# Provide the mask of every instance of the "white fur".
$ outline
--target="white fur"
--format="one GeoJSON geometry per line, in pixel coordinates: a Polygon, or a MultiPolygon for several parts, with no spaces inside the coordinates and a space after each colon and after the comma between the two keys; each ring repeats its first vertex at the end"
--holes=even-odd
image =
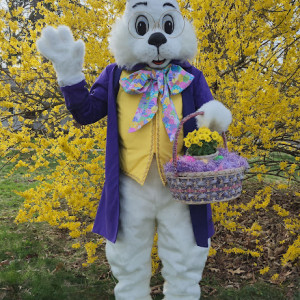
{"type": "Polygon", "coordinates": [[[182,33],[177,36],[168,35],[159,26],[161,18],[165,14],[176,9],[179,13],[175,15],[179,17],[174,19],[175,25],[180,23],[181,25],[182,16],[179,18],[180,13],[177,1],[173,0],[164,1],[156,0],[147,1],[147,6],[141,5],[137,7],[133,8],[136,3],[141,2],[140,0],[130,0],[127,3],[124,15],[116,21],[112,28],[109,39],[109,47],[114,56],[116,61],[119,66],[125,66],[129,68],[139,63],[145,63],[154,68],[163,68],[168,65],[171,60],[187,60],[191,59],[195,56],[197,49],[197,39],[192,24],[188,21],[184,19],[184,25],[182,33]],[[138,16],[137,11],[141,14],[145,13],[151,17],[153,22],[155,22],[155,26],[144,35],[136,39],[131,33],[134,29],[131,22],[134,16],[138,16]],[[159,56],[157,47],[148,43],[149,38],[152,34],[158,32],[164,34],[167,40],[167,42],[159,47],[159,56]],[[153,63],[153,60],[162,60],[166,58],[166,62],[162,65],[158,66],[153,63]],[[175,8],[168,6],[162,7],[166,2],[173,4],[175,8]]]}
{"type": "Polygon", "coordinates": [[[58,82],[60,86],[66,86],[73,85],[82,81],[85,77],[82,71],[84,59],[85,49],[85,43],[81,40],[75,41],[72,34],[71,30],[66,26],[60,26],[56,29],[50,26],[48,26],[42,30],[41,38],[37,42],[37,48],[41,54],[47,58],[52,61],[55,70],[57,75],[58,82]]]}
{"type": "Polygon", "coordinates": [[[158,171],[156,159],[154,157],[145,183],[142,187],[134,180],[123,174],[120,177],[120,227],[116,243],[106,242],[106,254],[114,275],[118,281],[115,291],[116,300],[150,300],[151,252],[156,223],[158,235],[158,254],[163,264],[162,274],[165,280],[164,293],[166,300],[200,300],[200,288],[199,284],[208,254],[209,248],[200,247],[196,245],[188,206],[174,200],[168,188],[162,184],[158,171]]]}
{"type": "Polygon", "coordinates": [[[198,128],[203,127],[207,127],[212,130],[220,133],[227,130],[229,126],[232,121],[232,115],[229,109],[228,109],[220,102],[216,100],[212,100],[204,104],[198,111],[203,111],[205,115],[201,116],[201,115],[196,117],[197,121],[197,124],[198,128]]]}
{"type": "MultiPolygon", "coordinates": [[[[115,58],[117,64],[129,68],[139,63],[145,63],[154,68],[163,68],[167,66],[171,60],[188,60],[193,58],[197,51],[197,39],[192,24],[180,15],[178,3],[174,0],[163,1],[159,0],[155,0],[147,1],[147,6],[139,5],[133,9],[133,6],[139,2],[144,2],[139,0],[128,0],[126,7],[125,12],[121,19],[118,19],[112,28],[109,39],[109,47],[115,58]],[[136,38],[130,33],[129,28],[130,20],[137,12],[146,13],[151,16],[155,26],[142,37],[136,38]],[[181,34],[174,36],[166,34],[159,26],[162,17],[172,11],[178,11],[174,20],[175,24],[181,24],[184,19],[184,25],[181,34]],[[154,33],[162,32],[168,41],[159,47],[159,55],[157,47],[148,43],[149,37],[154,33]],[[164,64],[158,66],[152,62],[155,60],[165,60],[164,64]],[[162,7],[166,3],[171,3],[174,7],[168,6],[162,7]]],[[[60,26],[56,29],[48,25],[42,32],[41,38],[37,42],[37,47],[41,54],[52,61],[58,78],[58,82],[60,86],[66,86],[75,84],[83,80],[85,77],[82,70],[84,59],[85,46],[82,40],[75,41],[70,29],[66,26],[60,26]]]]}

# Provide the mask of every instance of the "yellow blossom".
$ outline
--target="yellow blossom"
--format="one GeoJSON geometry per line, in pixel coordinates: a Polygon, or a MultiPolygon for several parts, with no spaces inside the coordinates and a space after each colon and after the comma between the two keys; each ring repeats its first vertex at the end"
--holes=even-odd
{"type": "Polygon", "coordinates": [[[72,245],[72,248],[77,249],[81,247],[80,243],[76,243],[72,245]]]}
{"type": "Polygon", "coordinates": [[[268,266],[264,268],[259,271],[261,275],[265,274],[265,273],[269,272],[270,268],[269,266],[268,266]]]}
{"type": "Polygon", "coordinates": [[[278,279],[279,275],[277,272],[276,274],[274,274],[271,278],[272,281],[276,281],[278,279]]]}
{"type": "Polygon", "coordinates": [[[209,252],[209,256],[215,256],[217,252],[217,250],[212,247],[210,247],[209,252]]]}

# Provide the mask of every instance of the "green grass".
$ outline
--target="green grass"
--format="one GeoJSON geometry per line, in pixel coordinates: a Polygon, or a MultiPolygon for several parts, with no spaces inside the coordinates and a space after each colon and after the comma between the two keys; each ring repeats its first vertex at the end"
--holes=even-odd
{"type": "MultiPolygon", "coordinates": [[[[201,300],[207,299],[212,300],[274,300],[286,300],[292,297],[287,298],[288,288],[285,286],[278,287],[274,285],[268,283],[262,282],[258,282],[250,284],[245,283],[240,289],[236,289],[229,287],[225,288],[220,286],[221,285],[212,278],[203,279],[202,286],[205,288],[206,286],[208,290],[214,290],[214,294],[210,295],[207,293],[202,295],[201,300]]],[[[293,295],[292,299],[298,300],[297,295],[293,295]]]]}
{"type": "Polygon", "coordinates": [[[14,191],[23,191],[38,184],[23,177],[25,170],[19,169],[17,173],[7,178],[5,176],[11,169],[13,165],[6,165],[0,172],[0,294],[0,300],[54,299],[100,299],[114,299],[113,294],[114,281],[110,275],[108,264],[96,265],[86,268],[82,267],[85,258],[83,253],[79,253],[71,248],[72,243],[67,233],[53,228],[46,224],[15,224],[14,220],[23,201],[21,197],[15,194],[14,191]]]}
{"type": "MultiPolygon", "coordinates": [[[[8,173],[12,166],[8,165],[0,170],[0,300],[48,300],[63,300],[67,299],[90,300],[106,300],[114,299],[113,292],[115,281],[104,258],[104,252],[99,262],[86,268],[82,267],[82,263],[85,262],[85,256],[83,251],[75,250],[71,248],[72,241],[67,232],[58,230],[46,224],[25,224],[15,225],[14,220],[22,203],[22,198],[14,193],[15,190],[23,191],[38,184],[21,176],[25,171],[21,169],[7,179],[4,175],[8,173]]],[[[246,282],[238,290],[230,287],[224,288],[224,282],[219,282],[211,278],[204,278],[202,282],[202,299],[234,300],[239,299],[243,300],[258,299],[286,299],[287,287],[279,287],[266,283],[259,282],[251,285],[246,282]]],[[[159,275],[152,279],[152,286],[160,286],[163,280],[159,275]]],[[[152,298],[158,300],[163,299],[163,295],[159,293],[152,298]]],[[[293,299],[300,299],[299,292],[293,299]]]]}
{"type": "Polygon", "coordinates": [[[249,299],[258,300],[267,300],[265,299],[274,300],[286,300],[286,297],[282,291],[277,288],[275,288],[263,283],[256,283],[255,285],[251,285],[242,287],[240,290],[230,289],[225,290],[221,291],[217,297],[209,298],[212,299],[235,300],[249,299]]]}
{"type": "Polygon", "coordinates": [[[88,268],[81,267],[84,257],[79,257],[75,250],[71,249],[71,242],[66,235],[61,233],[45,224],[25,224],[17,225],[13,223],[12,209],[8,209],[9,213],[5,214],[1,212],[0,238],[1,242],[0,247],[0,299],[5,299],[9,300],[16,299],[98,299],[100,294],[105,299],[113,299],[112,295],[113,283],[112,279],[108,276],[105,278],[100,278],[102,274],[108,274],[109,270],[107,265],[100,266],[95,265],[88,268]]]}
{"type": "MultiPolygon", "coordinates": [[[[279,171],[279,175],[281,176],[285,173],[284,170],[283,170],[278,170],[279,168],[279,163],[285,161],[292,164],[298,164],[294,156],[288,154],[276,152],[272,152],[267,160],[267,161],[271,162],[275,162],[275,164],[268,166],[269,170],[269,173],[264,174],[263,177],[264,182],[273,183],[295,184],[299,184],[300,178],[296,173],[295,177],[291,182],[283,177],[281,177],[274,175],[279,171]]],[[[250,165],[255,161],[256,161],[260,158],[253,158],[249,160],[250,165]]],[[[256,180],[256,177],[252,177],[249,181],[256,180]]]]}

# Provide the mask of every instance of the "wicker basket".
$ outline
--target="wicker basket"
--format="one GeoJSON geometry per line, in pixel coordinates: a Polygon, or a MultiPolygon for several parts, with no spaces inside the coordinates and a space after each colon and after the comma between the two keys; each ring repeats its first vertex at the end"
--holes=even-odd
{"type": "MultiPolygon", "coordinates": [[[[175,199],[186,204],[202,204],[213,203],[232,200],[240,196],[242,189],[242,181],[244,177],[245,167],[243,167],[218,171],[206,172],[177,172],[177,149],[178,137],[184,123],[195,116],[204,114],[204,112],[196,112],[185,117],[181,122],[177,130],[173,148],[173,163],[175,172],[166,172],[166,176],[169,188],[174,198],[175,199]]],[[[227,149],[227,145],[225,133],[223,133],[224,148],[227,149]]]]}

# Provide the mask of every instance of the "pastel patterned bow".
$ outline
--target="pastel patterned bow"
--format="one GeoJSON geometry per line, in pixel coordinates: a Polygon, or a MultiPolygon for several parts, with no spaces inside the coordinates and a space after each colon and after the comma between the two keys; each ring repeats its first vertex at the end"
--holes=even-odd
{"type": "Polygon", "coordinates": [[[159,93],[162,95],[161,100],[163,112],[163,122],[171,143],[174,139],[177,128],[180,122],[173,102],[169,94],[175,95],[180,93],[189,86],[194,78],[194,76],[186,71],[178,65],[170,65],[162,70],[140,70],[131,74],[131,75],[120,80],[120,84],[127,93],[132,94],[143,94],[142,98],[138,106],[138,108],[134,117],[129,132],[135,132],[150,121],[151,121],[158,109],[157,101],[159,93]]]}

